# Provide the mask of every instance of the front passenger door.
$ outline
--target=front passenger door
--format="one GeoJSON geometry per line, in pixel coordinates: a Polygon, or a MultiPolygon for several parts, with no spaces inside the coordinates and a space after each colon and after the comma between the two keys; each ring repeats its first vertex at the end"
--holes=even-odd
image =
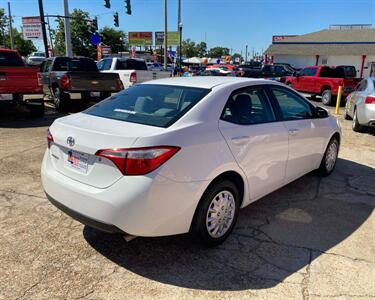
{"type": "Polygon", "coordinates": [[[278,188],[283,184],[288,153],[288,133],[282,122],[277,122],[275,114],[265,90],[262,86],[251,86],[234,91],[228,100],[219,123],[219,128],[240,168],[243,170],[246,175],[250,189],[250,199],[253,201],[269,193],[278,188]]]}

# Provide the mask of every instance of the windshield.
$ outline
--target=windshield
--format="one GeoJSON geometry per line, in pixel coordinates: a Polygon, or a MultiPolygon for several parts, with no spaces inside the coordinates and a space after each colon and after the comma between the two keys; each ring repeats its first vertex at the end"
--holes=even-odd
{"type": "Polygon", "coordinates": [[[116,95],[89,108],[83,113],[101,117],[135,123],[160,127],[167,127],[173,124],[185,114],[197,103],[209,93],[210,89],[195,88],[179,86],[145,84],[141,84],[130,88],[121,92],[116,95]]]}

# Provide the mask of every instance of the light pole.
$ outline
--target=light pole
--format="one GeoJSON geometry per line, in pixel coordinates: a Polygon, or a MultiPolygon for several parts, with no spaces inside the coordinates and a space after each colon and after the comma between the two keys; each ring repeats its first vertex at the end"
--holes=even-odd
{"type": "Polygon", "coordinates": [[[65,36],[65,40],[66,56],[70,57],[73,56],[71,41],[71,37],[70,18],[68,4],[68,0],[64,0],[64,13],[65,17],[64,20],[65,36]]]}
{"type": "Polygon", "coordinates": [[[248,45],[246,45],[245,58],[245,64],[248,60],[248,45]]]}
{"type": "Polygon", "coordinates": [[[164,0],[164,10],[165,18],[164,22],[165,24],[164,33],[164,70],[167,70],[167,59],[168,43],[167,38],[168,40],[167,23],[167,0],[164,0]]]}
{"type": "Polygon", "coordinates": [[[8,2],[8,6],[9,22],[9,31],[10,39],[11,49],[14,49],[14,41],[12,25],[12,20],[11,9],[10,2],[8,2]]]}
{"type": "Polygon", "coordinates": [[[178,22],[179,40],[179,72],[181,72],[182,68],[182,28],[183,26],[181,18],[181,0],[179,0],[178,5],[178,22]]]}

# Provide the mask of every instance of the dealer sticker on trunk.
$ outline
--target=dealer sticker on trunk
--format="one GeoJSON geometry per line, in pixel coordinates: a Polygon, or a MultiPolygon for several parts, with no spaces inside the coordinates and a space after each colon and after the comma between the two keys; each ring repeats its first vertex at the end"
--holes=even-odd
{"type": "Polygon", "coordinates": [[[87,173],[88,167],[88,154],[78,152],[73,150],[69,150],[68,152],[67,161],[67,166],[79,172],[83,173],[87,173]]]}

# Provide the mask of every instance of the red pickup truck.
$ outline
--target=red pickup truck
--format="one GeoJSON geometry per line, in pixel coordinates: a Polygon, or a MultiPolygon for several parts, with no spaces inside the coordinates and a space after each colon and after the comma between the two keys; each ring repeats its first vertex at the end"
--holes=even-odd
{"type": "Polygon", "coordinates": [[[41,83],[38,79],[39,67],[27,67],[17,51],[8,49],[0,49],[0,109],[3,107],[21,104],[26,104],[30,109],[30,114],[33,116],[44,116],[44,105],[43,96],[35,100],[24,100],[23,94],[43,94],[41,83]]]}
{"type": "Polygon", "coordinates": [[[322,95],[322,103],[326,105],[333,105],[338,92],[339,85],[343,87],[343,96],[346,97],[349,93],[353,91],[360,79],[354,78],[356,74],[355,67],[349,66],[339,66],[335,67],[323,66],[309,66],[311,67],[306,67],[293,76],[289,76],[283,79],[283,82],[298,91],[314,95],[322,95]]]}

